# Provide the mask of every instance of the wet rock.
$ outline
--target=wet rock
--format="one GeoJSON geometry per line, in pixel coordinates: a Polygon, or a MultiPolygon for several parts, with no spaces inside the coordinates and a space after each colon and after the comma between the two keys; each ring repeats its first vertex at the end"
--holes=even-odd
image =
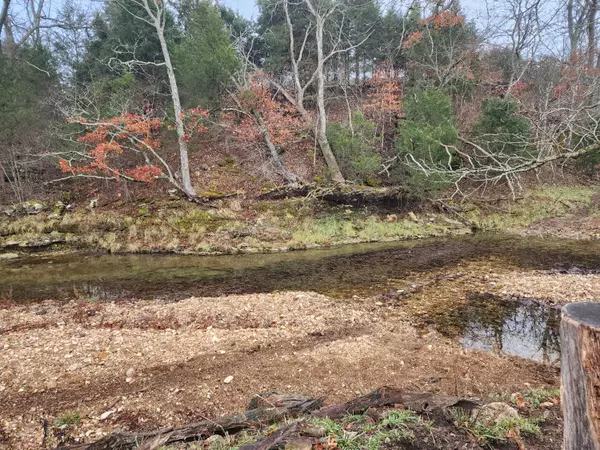
{"type": "MultiPolygon", "coordinates": [[[[64,237],[56,236],[45,236],[41,237],[35,238],[29,240],[25,242],[19,242],[18,246],[22,247],[31,248],[41,248],[50,246],[56,244],[61,244],[66,243],[66,239],[64,237]]],[[[10,243],[6,242],[5,247],[10,243]]]]}
{"type": "Polygon", "coordinates": [[[20,254],[16,253],[3,253],[1,254],[0,255],[0,261],[3,260],[7,260],[16,259],[20,257],[20,254]]]}
{"type": "Polygon", "coordinates": [[[475,420],[486,426],[496,424],[504,420],[517,419],[519,415],[516,409],[506,403],[500,402],[492,402],[474,410],[473,413],[475,420]]]}
{"type": "Polygon", "coordinates": [[[20,246],[22,244],[20,241],[14,240],[6,240],[2,245],[3,248],[11,248],[20,246]]]}

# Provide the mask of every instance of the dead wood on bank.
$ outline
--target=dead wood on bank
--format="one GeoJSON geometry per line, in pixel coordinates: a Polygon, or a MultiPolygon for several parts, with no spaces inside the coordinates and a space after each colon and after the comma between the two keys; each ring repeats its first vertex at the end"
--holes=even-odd
{"type": "MultiPolygon", "coordinates": [[[[235,433],[245,429],[278,422],[288,418],[303,416],[322,418],[338,419],[350,414],[361,414],[372,408],[396,406],[422,413],[438,411],[453,407],[458,407],[469,410],[477,406],[476,402],[463,398],[405,391],[399,388],[384,386],[367,395],[353,399],[345,403],[321,408],[323,400],[291,394],[282,394],[272,393],[255,396],[250,403],[246,412],[237,415],[227,416],[174,428],[164,428],[149,432],[130,433],[117,431],[93,443],[60,447],[56,450],[126,450],[135,449],[153,450],[162,445],[201,440],[215,434],[222,435],[235,433]]],[[[307,422],[300,421],[291,424],[254,443],[243,446],[242,450],[267,450],[293,440],[318,437],[307,422]]]]}
{"type": "Polygon", "coordinates": [[[277,188],[261,194],[258,198],[261,200],[277,200],[302,197],[309,199],[313,199],[322,200],[332,204],[338,204],[358,206],[371,205],[406,208],[416,206],[422,203],[422,199],[410,193],[403,187],[394,186],[388,187],[345,186],[320,187],[312,185],[302,185],[277,188]]]}

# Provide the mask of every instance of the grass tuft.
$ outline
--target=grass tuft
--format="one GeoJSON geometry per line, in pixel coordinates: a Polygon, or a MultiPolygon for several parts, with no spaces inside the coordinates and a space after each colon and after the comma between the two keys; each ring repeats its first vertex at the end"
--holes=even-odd
{"type": "Polygon", "coordinates": [[[82,420],[80,415],[76,412],[69,412],[71,413],[66,413],[59,416],[52,424],[52,426],[57,427],[74,425],[75,426],[80,425],[82,420]]]}

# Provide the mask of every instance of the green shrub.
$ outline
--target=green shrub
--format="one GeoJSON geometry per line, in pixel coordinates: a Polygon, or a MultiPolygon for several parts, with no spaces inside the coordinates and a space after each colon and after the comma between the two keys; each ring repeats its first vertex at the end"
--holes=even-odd
{"type": "Polygon", "coordinates": [[[344,177],[349,180],[362,181],[377,173],[381,169],[382,157],[376,152],[381,142],[376,135],[376,125],[365,118],[360,112],[355,112],[352,117],[352,129],[349,125],[333,122],[328,125],[327,135],[332,149],[337,159],[344,177]]]}

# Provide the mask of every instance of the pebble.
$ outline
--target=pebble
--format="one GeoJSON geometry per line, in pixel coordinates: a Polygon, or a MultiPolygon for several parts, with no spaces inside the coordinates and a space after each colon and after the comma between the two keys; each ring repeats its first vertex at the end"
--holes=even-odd
{"type": "Polygon", "coordinates": [[[230,375],[231,376],[227,376],[223,381],[223,383],[228,384],[230,384],[233,380],[234,377],[230,375]]]}
{"type": "Polygon", "coordinates": [[[105,412],[100,415],[100,420],[104,420],[106,419],[116,411],[114,410],[110,410],[105,412]]]}

